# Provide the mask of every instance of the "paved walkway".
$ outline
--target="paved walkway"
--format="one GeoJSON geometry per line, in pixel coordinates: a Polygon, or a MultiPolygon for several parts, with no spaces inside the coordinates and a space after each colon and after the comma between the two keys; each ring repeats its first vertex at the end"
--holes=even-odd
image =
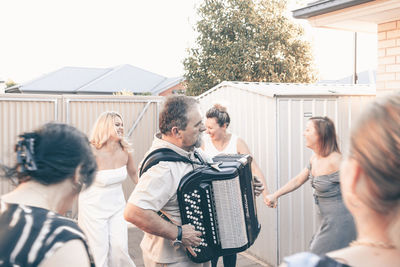
{"type": "MultiPolygon", "coordinates": [[[[137,267],[144,267],[141,251],[139,244],[143,236],[143,233],[139,228],[129,226],[128,229],[128,238],[129,254],[133,259],[137,267]]],[[[237,267],[256,267],[269,266],[259,261],[253,257],[244,252],[239,253],[237,260],[237,267]]],[[[218,267],[223,267],[222,258],[218,262],[218,267]]]]}

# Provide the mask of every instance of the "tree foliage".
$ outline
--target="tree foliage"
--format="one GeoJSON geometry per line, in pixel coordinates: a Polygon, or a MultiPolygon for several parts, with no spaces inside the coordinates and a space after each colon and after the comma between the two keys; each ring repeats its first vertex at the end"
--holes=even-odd
{"type": "Polygon", "coordinates": [[[5,84],[7,89],[8,88],[11,87],[15,85],[17,85],[17,83],[10,79],[9,78],[5,84]]]}
{"type": "Polygon", "coordinates": [[[124,89],[121,90],[113,93],[113,95],[120,96],[132,96],[137,95],[150,96],[153,94],[150,92],[135,93],[135,92],[124,89]]]}
{"type": "Polygon", "coordinates": [[[120,96],[134,96],[134,93],[131,91],[125,90],[127,89],[123,89],[117,92],[114,92],[113,95],[120,96]]]}
{"type": "Polygon", "coordinates": [[[205,0],[198,10],[201,19],[195,24],[198,34],[195,47],[190,49],[188,57],[184,60],[185,76],[187,83],[187,93],[191,95],[198,95],[223,81],[276,82],[287,82],[306,83],[315,81],[315,73],[312,65],[313,61],[310,44],[303,39],[303,30],[300,26],[295,24],[285,15],[287,0],[205,0]]]}

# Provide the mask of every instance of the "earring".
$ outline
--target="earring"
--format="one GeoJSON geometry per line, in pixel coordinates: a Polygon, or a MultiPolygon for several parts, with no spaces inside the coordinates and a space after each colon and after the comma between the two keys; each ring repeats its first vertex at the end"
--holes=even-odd
{"type": "Polygon", "coordinates": [[[83,185],[82,181],[80,180],[79,180],[75,182],[74,180],[73,185],[73,189],[76,193],[80,193],[82,189],[83,185]]]}

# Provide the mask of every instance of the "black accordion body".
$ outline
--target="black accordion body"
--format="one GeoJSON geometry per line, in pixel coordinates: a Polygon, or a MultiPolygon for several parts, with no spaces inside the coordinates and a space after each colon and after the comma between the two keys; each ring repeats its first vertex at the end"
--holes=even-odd
{"type": "Polygon", "coordinates": [[[197,255],[195,258],[188,251],[188,255],[193,262],[199,263],[208,261],[217,256],[227,255],[240,252],[245,250],[253,244],[259,233],[261,227],[257,218],[257,214],[251,169],[251,164],[252,158],[248,155],[222,155],[214,158],[214,162],[220,162],[218,168],[207,166],[201,167],[185,175],[181,181],[177,193],[180,210],[181,214],[182,224],[189,224],[194,225],[196,230],[202,232],[202,240],[200,246],[193,248],[197,255]]]}

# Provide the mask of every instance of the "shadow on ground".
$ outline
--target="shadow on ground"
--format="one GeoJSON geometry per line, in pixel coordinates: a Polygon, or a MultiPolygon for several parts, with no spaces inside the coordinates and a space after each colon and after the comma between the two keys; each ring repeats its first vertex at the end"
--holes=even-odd
{"type": "MultiPolygon", "coordinates": [[[[143,232],[139,229],[135,227],[128,227],[128,241],[129,253],[137,267],[144,267],[140,245],[143,236],[143,232]]],[[[237,262],[237,267],[257,267],[268,266],[264,264],[255,260],[251,260],[251,259],[247,257],[245,253],[241,253],[238,255],[237,262]]],[[[218,263],[218,267],[223,267],[222,259],[221,257],[218,263]]]]}

